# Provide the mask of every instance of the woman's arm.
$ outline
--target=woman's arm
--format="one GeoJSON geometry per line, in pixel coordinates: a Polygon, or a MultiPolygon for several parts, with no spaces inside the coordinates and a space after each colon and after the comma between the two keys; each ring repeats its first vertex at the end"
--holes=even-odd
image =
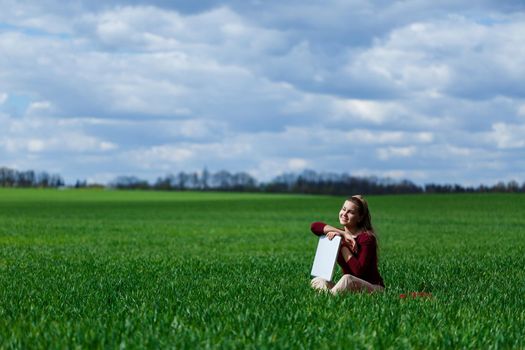
{"type": "Polygon", "coordinates": [[[363,274],[370,270],[370,266],[376,263],[377,257],[377,247],[376,242],[374,238],[370,238],[363,242],[361,241],[360,250],[358,257],[351,257],[347,262],[348,265],[353,275],[357,277],[361,278],[363,274]]]}
{"type": "Polygon", "coordinates": [[[351,235],[343,230],[337,228],[322,222],[315,222],[311,224],[311,231],[318,236],[326,235],[330,241],[337,235],[341,236],[345,242],[349,244],[353,252],[355,252],[357,247],[355,240],[351,235]]]}
{"type": "Polygon", "coordinates": [[[326,234],[324,232],[324,228],[326,225],[325,223],[321,222],[313,222],[311,225],[311,232],[318,236],[326,234]]]}
{"type": "Polygon", "coordinates": [[[324,233],[328,235],[328,234],[332,232],[336,235],[338,235],[344,238],[346,233],[345,231],[329,225],[325,225],[323,229],[324,233]]]}
{"type": "Polygon", "coordinates": [[[315,222],[311,224],[311,231],[315,234],[319,236],[322,235],[327,235],[331,232],[332,232],[336,235],[341,235],[339,236],[344,237],[345,233],[345,231],[332,226],[324,223],[322,222],[315,222]]]}

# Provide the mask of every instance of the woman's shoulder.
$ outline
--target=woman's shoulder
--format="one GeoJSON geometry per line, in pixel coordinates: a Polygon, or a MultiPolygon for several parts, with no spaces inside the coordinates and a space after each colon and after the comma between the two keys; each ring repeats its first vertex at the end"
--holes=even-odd
{"type": "Polygon", "coordinates": [[[357,237],[357,242],[361,244],[375,244],[376,242],[376,238],[373,232],[365,230],[366,231],[362,231],[357,237]]]}

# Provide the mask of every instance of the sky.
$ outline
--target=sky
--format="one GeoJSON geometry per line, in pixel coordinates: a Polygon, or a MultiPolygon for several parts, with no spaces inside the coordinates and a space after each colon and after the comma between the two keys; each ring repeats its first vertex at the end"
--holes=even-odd
{"type": "Polygon", "coordinates": [[[525,1],[408,0],[402,1],[326,0],[142,1],[40,0],[36,1],[0,0],[0,166],[60,173],[69,184],[79,179],[106,184],[119,175],[132,175],[149,180],[180,171],[244,171],[265,182],[284,172],[318,171],[411,180],[417,183],[458,183],[464,185],[494,184],[499,181],[525,180],[525,1]]]}

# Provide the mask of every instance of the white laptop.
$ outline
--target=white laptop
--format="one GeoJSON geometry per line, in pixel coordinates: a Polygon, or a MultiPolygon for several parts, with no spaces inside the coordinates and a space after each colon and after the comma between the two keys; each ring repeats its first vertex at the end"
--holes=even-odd
{"type": "Polygon", "coordinates": [[[341,236],[335,236],[331,241],[324,235],[320,236],[311,272],[311,275],[315,277],[321,277],[331,282],[334,273],[337,256],[341,240],[341,236]]]}

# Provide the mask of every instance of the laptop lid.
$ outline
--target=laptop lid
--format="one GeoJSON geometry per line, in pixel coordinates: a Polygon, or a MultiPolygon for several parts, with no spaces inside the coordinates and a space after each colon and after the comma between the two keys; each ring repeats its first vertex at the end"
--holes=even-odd
{"type": "Polygon", "coordinates": [[[324,235],[319,237],[319,241],[314,259],[313,266],[312,265],[311,275],[315,277],[321,277],[331,282],[334,273],[337,256],[341,240],[341,236],[335,236],[331,241],[324,235]]]}

